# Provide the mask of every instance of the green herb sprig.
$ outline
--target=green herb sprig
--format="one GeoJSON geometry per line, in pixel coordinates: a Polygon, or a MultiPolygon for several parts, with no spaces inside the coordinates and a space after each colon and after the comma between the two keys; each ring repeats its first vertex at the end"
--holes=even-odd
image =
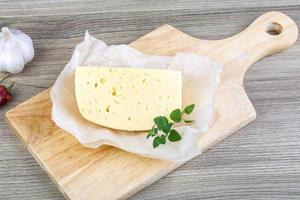
{"type": "Polygon", "coordinates": [[[154,125],[151,130],[150,129],[146,138],[149,139],[147,138],[153,137],[153,148],[155,148],[162,144],[166,144],[166,140],[168,140],[171,142],[176,142],[181,140],[181,135],[176,130],[172,128],[174,124],[182,122],[182,121],[186,123],[192,123],[193,121],[194,120],[185,119],[184,116],[192,113],[195,107],[195,104],[193,104],[186,106],[183,110],[177,109],[174,110],[169,114],[170,120],[166,117],[164,116],[159,116],[154,118],[154,125]]]}

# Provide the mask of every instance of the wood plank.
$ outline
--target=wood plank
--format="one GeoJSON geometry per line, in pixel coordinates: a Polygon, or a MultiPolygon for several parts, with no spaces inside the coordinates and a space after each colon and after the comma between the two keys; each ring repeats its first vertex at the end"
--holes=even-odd
{"type": "Polygon", "coordinates": [[[242,9],[261,9],[266,7],[270,7],[274,10],[285,7],[299,6],[299,1],[295,0],[277,0],[275,4],[273,0],[264,0],[257,2],[253,1],[233,0],[223,1],[213,0],[209,1],[205,0],[192,0],[184,2],[173,0],[168,0],[162,1],[158,0],[150,1],[142,0],[120,1],[115,0],[111,1],[106,1],[88,0],[83,3],[79,0],[67,0],[62,3],[60,1],[46,0],[41,1],[35,0],[14,1],[8,0],[2,0],[0,3],[0,7],[5,7],[6,9],[1,12],[0,16],[23,16],[40,15],[38,16],[65,14],[66,15],[79,13],[83,14],[117,12],[115,13],[126,12],[144,12],[148,10],[157,11],[193,9],[203,13],[227,12],[238,11],[242,9]]]}
{"type": "MultiPolygon", "coordinates": [[[[201,156],[194,159],[179,169],[137,195],[134,199],[152,199],[160,196],[164,199],[168,198],[179,199],[189,199],[202,197],[208,199],[239,199],[255,199],[262,198],[281,199],[285,197],[292,199],[299,199],[299,188],[296,184],[300,181],[300,163],[299,158],[300,146],[298,138],[300,121],[299,114],[300,105],[299,98],[299,49],[300,45],[299,40],[293,48],[283,53],[265,59],[256,64],[248,71],[245,81],[246,90],[258,113],[258,117],[255,122],[201,156]],[[215,190],[220,191],[215,196],[215,190]]],[[[261,4],[254,1],[249,2],[243,1],[238,9],[223,9],[222,5],[214,2],[203,4],[199,1],[198,6],[186,3],[173,12],[169,6],[162,6],[160,11],[154,11],[146,4],[142,5],[149,12],[129,12],[129,5],[123,12],[114,14],[109,13],[107,20],[104,15],[98,13],[87,15],[82,13],[90,10],[80,10],[73,16],[56,16],[55,7],[48,7],[53,16],[36,17],[29,7],[16,6],[2,10],[0,21],[2,25],[11,25],[25,30],[34,36],[35,47],[37,52],[35,59],[22,73],[9,79],[18,82],[13,92],[14,100],[0,110],[1,117],[7,110],[52,85],[58,74],[70,57],[73,47],[81,38],[84,28],[92,29],[92,33],[111,44],[127,43],[153,29],[162,23],[167,22],[194,36],[209,39],[224,38],[240,31],[256,17],[266,11],[276,8],[285,12],[300,24],[299,10],[297,6],[287,7],[293,1],[287,1],[285,8],[275,2],[262,1],[265,7],[260,7],[261,4]],[[59,35],[54,39],[52,30],[41,32],[46,24],[54,30],[67,29],[67,25],[71,24],[76,28],[62,32],[54,32],[59,35]],[[77,15],[83,15],[82,20],[71,20],[77,15]],[[4,14],[9,9],[13,9],[11,17],[4,14]],[[17,17],[20,12],[24,12],[25,18],[17,17]],[[246,5],[250,4],[254,7],[250,8],[246,5]],[[126,22],[121,19],[126,17],[126,22]],[[211,6],[213,10],[206,7],[211,6]],[[100,20],[101,24],[97,25],[100,20]]],[[[62,199],[62,196],[40,168],[11,132],[2,119],[0,126],[0,196],[6,199],[62,199]]],[[[72,12],[75,7],[69,7],[68,11],[72,12]]],[[[97,10],[103,8],[98,5],[97,10]]],[[[41,16],[47,14],[40,12],[41,16]]]]}

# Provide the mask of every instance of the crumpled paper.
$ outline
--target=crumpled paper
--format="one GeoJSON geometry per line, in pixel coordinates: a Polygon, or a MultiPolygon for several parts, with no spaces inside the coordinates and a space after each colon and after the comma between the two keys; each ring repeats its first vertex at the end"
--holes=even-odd
{"type": "Polygon", "coordinates": [[[207,131],[213,116],[213,104],[214,96],[218,86],[222,67],[223,66],[207,58],[201,57],[197,55],[179,53],[172,57],[149,55],[143,53],[126,45],[117,45],[107,46],[104,42],[93,37],[86,33],[84,41],[77,45],[71,59],[60,74],[53,87],[50,94],[53,106],[52,109],[52,119],[57,126],[71,134],[83,145],[87,147],[96,148],[105,144],[114,146],[127,151],[149,157],[178,162],[188,160],[201,153],[201,149],[198,145],[198,138],[203,132],[207,131]],[[178,142],[169,142],[154,149],[152,146],[152,139],[146,139],[147,132],[131,134],[128,132],[109,129],[88,121],[81,116],[76,103],[74,77],[76,66],[136,67],[137,68],[159,68],[173,70],[181,70],[183,78],[183,106],[194,103],[196,106],[192,114],[187,117],[196,121],[192,125],[177,127],[176,130],[181,133],[182,139],[178,142]]]}

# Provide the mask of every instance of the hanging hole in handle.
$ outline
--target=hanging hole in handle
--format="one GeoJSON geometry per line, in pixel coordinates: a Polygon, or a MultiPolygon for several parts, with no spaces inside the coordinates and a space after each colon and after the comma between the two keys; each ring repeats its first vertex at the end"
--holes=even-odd
{"type": "Polygon", "coordinates": [[[282,28],[283,29],[281,25],[275,22],[271,22],[273,23],[269,23],[266,27],[266,31],[269,35],[273,35],[274,36],[278,35],[282,32],[282,28]]]}

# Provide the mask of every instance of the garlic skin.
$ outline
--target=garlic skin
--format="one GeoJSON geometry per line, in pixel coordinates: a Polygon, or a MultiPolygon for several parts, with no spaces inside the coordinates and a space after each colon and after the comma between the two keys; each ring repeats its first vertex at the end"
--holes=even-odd
{"type": "Polygon", "coordinates": [[[14,29],[10,30],[10,29],[6,27],[2,27],[2,31],[0,34],[0,71],[3,72],[8,72],[14,74],[20,73],[24,68],[25,64],[29,62],[33,59],[34,55],[34,52],[33,43],[31,39],[28,35],[24,33],[19,30],[14,29]]]}

